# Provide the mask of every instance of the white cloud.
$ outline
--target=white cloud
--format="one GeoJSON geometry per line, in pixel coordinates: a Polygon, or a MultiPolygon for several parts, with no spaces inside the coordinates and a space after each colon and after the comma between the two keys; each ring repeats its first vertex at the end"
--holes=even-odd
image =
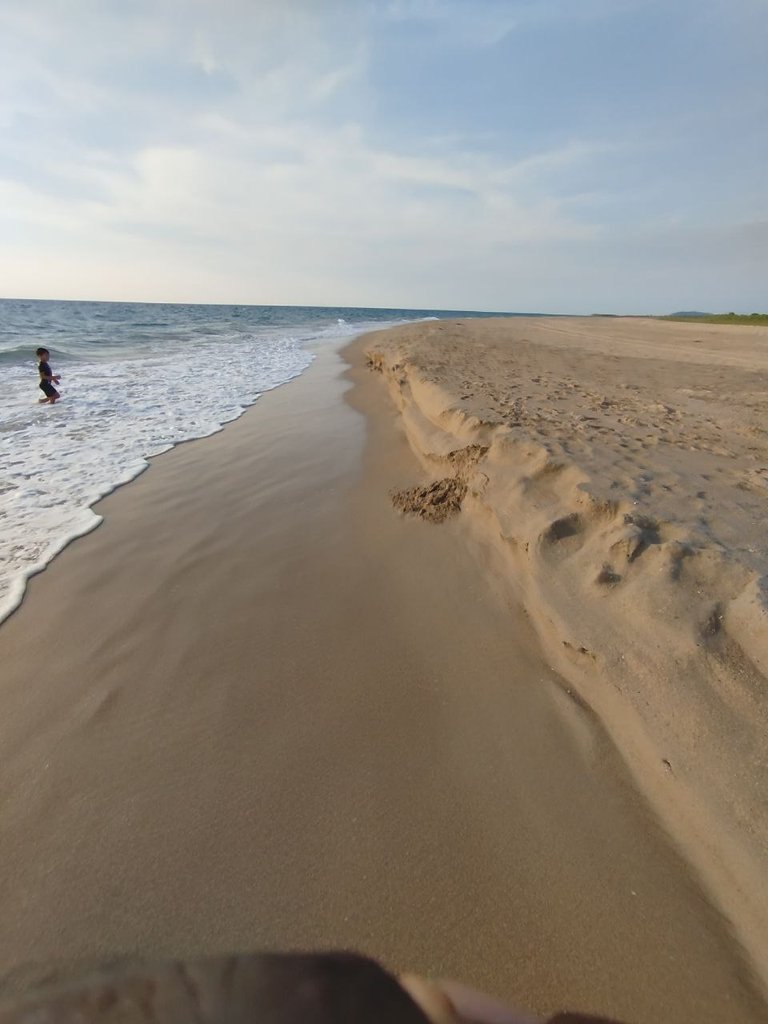
{"type": "MultiPolygon", "coordinates": [[[[496,45],[513,32],[534,25],[615,18],[628,11],[650,5],[657,0],[386,0],[377,6],[382,17],[392,21],[430,24],[453,42],[470,46],[490,47],[496,45]]],[[[757,4],[763,0],[745,0],[757,4]]]]}
{"type": "MultiPolygon", "coordinates": [[[[127,164],[107,163],[98,157],[86,164],[61,164],[59,174],[80,184],[80,192],[91,192],[92,198],[75,202],[20,184],[6,208],[25,218],[57,227],[95,224],[120,230],[131,223],[166,229],[193,229],[211,239],[224,239],[231,230],[292,230],[298,232],[345,232],[376,242],[396,225],[399,235],[407,236],[429,224],[439,234],[461,230],[490,236],[503,232],[513,240],[534,235],[550,237],[580,237],[592,230],[560,212],[557,200],[536,196],[529,169],[538,167],[537,160],[504,165],[480,154],[460,153],[441,159],[409,156],[370,147],[355,126],[319,133],[308,126],[291,125],[253,136],[236,124],[212,122],[200,146],[156,146],[144,148],[127,164]],[[461,191],[470,205],[463,215],[453,190],[461,191]],[[273,151],[284,151],[288,158],[272,158],[273,151]],[[452,223],[441,225],[444,216],[452,223]]],[[[539,163],[559,158],[542,154],[539,163]]]]}
{"type": "MultiPolygon", "coordinates": [[[[318,116],[317,106],[364,93],[370,43],[358,20],[364,5],[346,3],[270,5],[234,0],[221,4],[167,0],[117,23],[111,4],[92,5],[76,0],[66,20],[31,18],[22,4],[10,2],[2,17],[35,57],[28,65],[22,58],[1,70],[20,112],[47,120],[45,134],[11,144],[36,169],[28,180],[3,182],[7,226],[27,226],[29,237],[52,253],[68,252],[66,280],[80,260],[84,269],[84,295],[104,286],[105,272],[92,273],[92,252],[107,254],[120,268],[109,294],[119,298],[130,280],[153,291],[161,281],[197,280],[202,268],[227,266],[232,291],[258,302],[277,295],[285,301],[338,301],[336,291],[353,281],[366,289],[397,267],[413,279],[431,258],[441,263],[448,247],[457,246],[480,262],[483,249],[526,240],[590,237],[595,230],[535,184],[542,169],[589,157],[587,148],[548,152],[514,164],[444,142],[427,156],[374,142],[360,120],[318,116]],[[235,85],[213,102],[180,98],[172,91],[149,94],[125,81],[127,52],[140,70],[146,60],[168,60],[169,72],[187,65],[212,80],[225,75],[235,85]],[[129,137],[118,150],[99,137],[77,141],[78,118],[114,116],[114,130],[129,137]],[[138,261],[127,275],[127,253],[138,261]]],[[[18,293],[39,294],[42,260],[32,282],[28,267],[8,248],[0,252],[5,287],[18,293]]],[[[226,287],[219,274],[215,289],[226,287]]]]}
{"type": "MultiPolygon", "coordinates": [[[[36,192],[27,186],[5,186],[5,208],[43,234],[52,250],[69,246],[68,265],[91,266],[88,253],[102,251],[123,268],[128,253],[137,261],[128,278],[122,268],[106,297],[142,297],[140,283],[153,294],[157,275],[173,289],[186,279],[191,286],[169,296],[180,300],[195,298],[191,285],[213,261],[220,270],[214,298],[242,301],[355,302],[354,295],[399,288],[394,279],[408,278],[413,288],[447,261],[466,260],[468,289],[487,273],[498,249],[525,242],[592,237],[595,229],[577,220],[556,201],[530,193],[526,199],[504,186],[504,177],[515,178],[514,168],[471,153],[442,160],[406,156],[370,147],[355,127],[320,133],[306,125],[274,127],[263,137],[254,137],[237,124],[213,122],[200,147],[158,146],[142,149],[126,167],[97,161],[80,170],[82,186],[96,196],[75,202],[36,192]],[[275,160],[262,156],[262,150],[290,149],[291,160],[275,160]],[[125,292],[131,279],[137,291],[125,292]],[[177,267],[173,276],[161,268],[177,267]],[[221,267],[231,276],[221,280],[221,267]]],[[[0,271],[5,281],[18,281],[12,292],[29,294],[35,290],[12,251],[0,251],[0,271]]],[[[105,275],[88,270],[87,294],[92,295],[105,275]]],[[[516,188],[530,187],[520,169],[516,188]]],[[[76,175],[79,168],[64,166],[64,174],[76,175]]]]}
{"type": "MultiPolygon", "coordinates": [[[[482,150],[471,148],[468,121],[431,138],[399,142],[396,124],[380,133],[369,72],[376,54],[376,29],[399,19],[429,20],[443,41],[482,48],[530,19],[605,17],[648,0],[551,0],[496,2],[485,0],[409,0],[377,4],[358,0],[147,0],[125,7],[121,0],[3,0],[0,13],[0,270],[6,293],[46,296],[271,302],[554,307],[543,300],[559,288],[559,308],[580,309],[580,283],[600,294],[600,277],[614,280],[620,264],[637,267],[637,252],[672,276],[661,238],[678,254],[698,241],[677,227],[674,246],[663,196],[649,237],[611,231],[609,186],[628,206],[635,181],[613,183],[604,167],[628,156],[624,141],[529,135],[516,140],[517,160],[494,148],[495,134],[486,132],[482,150]]],[[[724,248],[748,276],[739,254],[755,245],[737,231],[724,248]]],[[[638,165],[654,144],[646,135],[628,161],[638,165]]],[[[720,266],[715,246],[699,246],[711,266],[720,266]]]]}
{"type": "Polygon", "coordinates": [[[383,17],[395,21],[410,21],[431,23],[452,38],[467,44],[479,46],[491,46],[498,42],[517,27],[519,21],[518,4],[513,2],[501,4],[482,0],[397,0],[391,0],[383,9],[383,17]]]}

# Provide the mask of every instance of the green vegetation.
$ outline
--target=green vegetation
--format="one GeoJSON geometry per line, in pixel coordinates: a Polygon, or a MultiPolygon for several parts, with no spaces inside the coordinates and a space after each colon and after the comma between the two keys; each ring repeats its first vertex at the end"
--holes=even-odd
{"type": "Polygon", "coordinates": [[[739,314],[730,312],[722,314],[684,315],[674,314],[659,319],[700,323],[727,324],[768,325],[768,313],[739,314]]]}

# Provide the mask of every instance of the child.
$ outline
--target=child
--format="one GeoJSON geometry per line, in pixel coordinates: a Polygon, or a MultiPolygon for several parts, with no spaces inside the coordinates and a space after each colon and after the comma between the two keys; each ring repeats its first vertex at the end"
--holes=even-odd
{"type": "Polygon", "coordinates": [[[53,387],[53,383],[59,383],[61,377],[53,375],[48,361],[50,357],[50,352],[46,349],[41,347],[36,350],[36,355],[40,361],[38,367],[40,378],[39,388],[44,392],[46,397],[39,400],[40,404],[54,404],[60,397],[59,392],[53,387]]]}

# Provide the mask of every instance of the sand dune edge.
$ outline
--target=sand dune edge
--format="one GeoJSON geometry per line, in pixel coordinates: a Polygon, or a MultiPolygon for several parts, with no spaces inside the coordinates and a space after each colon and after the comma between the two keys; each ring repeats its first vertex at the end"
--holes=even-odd
{"type": "MultiPolygon", "coordinates": [[[[732,558],[722,545],[707,543],[684,520],[648,515],[647,505],[622,494],[608,497],[577,459],[566,456],[520,416],[512,401],[510,416],[495,415],[477,402],[489,342],[506,335],[511,343],[535,332],[522,322],[496,321],[496,329],[487,321],[480,324],[428,324],[369,335],[360,342],[371,369],[383,375],[409,441],[429,478],[392,496],[395,507],[434,522],[458,511],[472,538],[493,551],[492,563],[530,616],[550,663],[560,673],[574,699],[586,701],[605,724],[645,795],[726,917],[768,991],[768,897],[762,881],[768,868],[768,822],[764,811],[768,766],[759,753],[767,725],[768,616],[759,573],[732,558]],[[472,394],[456,370],[467,370],[460,357],[445,359],[453,344],[475,365],[472,394]]],[[[536,349],[556,377],[560,352],[543,336],[536,349]]]]}

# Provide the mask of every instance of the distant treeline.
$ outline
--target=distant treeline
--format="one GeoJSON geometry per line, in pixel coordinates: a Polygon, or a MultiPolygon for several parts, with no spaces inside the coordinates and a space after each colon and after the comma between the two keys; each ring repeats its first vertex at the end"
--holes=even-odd
{"type": "Polygon", "coordinates": [[[768,313],[737,314],[733,312],[719,314],[677,313],[664,317],[660,319],[684,321],[700,323],[727,324],[768,325],[768,313]]]}

